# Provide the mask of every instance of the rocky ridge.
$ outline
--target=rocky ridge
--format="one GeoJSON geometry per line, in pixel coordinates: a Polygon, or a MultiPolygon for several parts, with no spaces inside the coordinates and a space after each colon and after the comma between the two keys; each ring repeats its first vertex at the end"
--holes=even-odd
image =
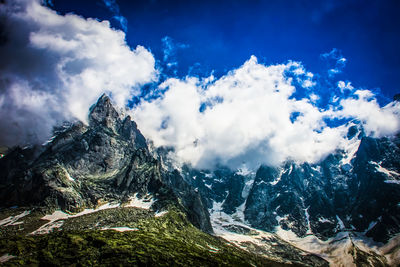
{"type": "Polygon", "coordinates": [[[44,146],[35,146],[22,149],[18,147],[9,152],[0,162],[0,167],[2,171],[0,175],[0,201],[4,207],[38,205],[54,210],[59,208],[66,211],[77,212],[86,208],[93,208],[104,202],[115,201],[126,202],[136,194],[141,197],[151,194],[157,201],[153,204],[155,210],[163,209],[170,205],[178,205],[184,209],[190,221],[202,230],[208,232],[212,232],[208,211],[203,205],[199,194],[182,179],[178,172],[167,172],[162,169],[160,162],[153,158],[148,150],[145,138],[137,128],[136,123],[128,116],[121,120],[118,113],[113,106],[108,96],[103,95],[90,110],[88,126],[79,121],[69,125],[59,132],[44,146]]]}
{"type": "Polygon", "coordinates": [[[400,244],[393,245],[391,254],[378,250],[396,239],[400,232],[400,136],[389,138],[374,138],[365,136],[360,125],[355,123],[348,130],[348,147],[344,150],[336,151],[317,164],[299,163],[289,161],[280,166],[261,166],[256,172],[251,174],[242,170],[232,171],[222,168],[212,171],[196,170],[186,166],[181,170],[185,179],[199,190],[212,216],[215,212],[224,214],[231,219],[231,225],[224,225],[232,229],[239,225],[277,234],[292,244],[325,257],[335,265],[344,264],[336,261],[339,251],[344,247],[348,247],[340,255],[350,255],[351,264],[366,261],[371,266],[384,266],[389,263],[396,265],[400,260],[394,256],[399,254],[400,244]],[[337,246],[338,242],[344,246],[337,246]]]}

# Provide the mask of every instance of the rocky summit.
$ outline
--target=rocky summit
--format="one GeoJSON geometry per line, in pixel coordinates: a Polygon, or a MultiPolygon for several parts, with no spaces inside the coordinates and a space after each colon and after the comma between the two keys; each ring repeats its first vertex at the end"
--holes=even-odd
{"type": "Polygon", "coordinates": [[[371,138],[365,135],[360,124],[353,122],[349,126],[346,149],[335,152],[316,164],[288,161],[280,166],[262,166],[256,171],[241,169],[234,170],[221,166],[213,170],[199,170],[187,165],[176,170],[169,160],[167,148],[149,149],[145,138],[129,116],[124,117],[115,110],[108,96],[102,95],[90,109],[87,124],[82,122],[66,123],[54,130],[54,136],[45,144],[10,149],[0,161],[0,225],[2,244],[0,261],[10,265],[42,264],[65,265],[78,261],[83,265],[143,265],[190,265],[327,266],[396,266],[400,260],[400,137],[371,138]],[[60,251],[47,245],[51,243],[63,247],[60,251]],[[79,252],[69,251],[68,246],[79,252]]]}
{"type": "Polygon", "coordinates": [[[156,209],[164,209],[169,203],[180,204],[194,225],[207,232],[212,232],[207,209],[203,205],[197,192],[186,183],[178,173],[167,173],[161,167],[160,162],[154,159],[149,153],[145,139],[129,116],[121,119],[107,96],[103,95],[90,110],[88,125],[78,122],[67,125],[60,131],[44,146],[34,146],[23,149],[14,147],[0,162],[0,167],[2,171],[0,175],[1,186],[0,193],[2,206],[17,206],[36,205],[73,212],[77,212],[87,208],[93,208],[104,202],[115,201],[125,202],[134,196],[142,197],[151,194],[157,201],[153,204],[156,209]]]}

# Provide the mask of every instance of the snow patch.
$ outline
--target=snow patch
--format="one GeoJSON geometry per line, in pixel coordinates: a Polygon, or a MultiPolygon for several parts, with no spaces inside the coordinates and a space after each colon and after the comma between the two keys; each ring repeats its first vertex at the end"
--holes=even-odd
{"type": "Polygon", "coordinates": [[[343,221],[340,219],[338,215],[336,215],[336,217],[338,221],[339,226],[341,230],[344,230],[345,228],[343,221]]]}
{"type": "Polygon", "coordinates": [[[120,205],[119,203],[113,204],[107,203],[95,209],[86,209],[76,214],[68,214],[60,210],[55,210],[52,214],[48,215],[46,215],[40,219],[50,221],[31,233],[31,235],[41,234],[45,234],[49,233],[54,230],[54,229],[59,228],[63,225],[64,220],[71,218],[77,217],[92,213],[97,212],[101,210],[115,208],[119,207],[120,205]]]}
{"type": "Polygon", "coordinates": [[[31,233],[31,235],[43,234],[47,234],[51,232],[55,229],[56,229],[60,228],[63,224],[64,222],[63,220],[59,220],[55,221],[53,220],[43,225],[38,229],[31,233]]]}
{"type": "Polygon", "coordinates": [[[257,185],[259,185],[263,184],[268,185],[268,183],[262,180],[258,182],[257,181],[257,185]]]}
{"type": "MultiPolygon", "coordinates": [[[[267,252],[270,248],[271,244],[265,241],[270,239],[276,240],[278,237],[274,234],[255,229],[247,225],[242,222],[235,219],[237,212],[231,216],[223,212],[221,207],[223,202],[214,202],[213,207],[210,211],[210,216],[213,229],[215,234],[220,237],[235,245],[244,249],[247,249],[247,241],[265,249],[267,252]],[[235,232],[229,231],[229,227],[234,227],[247,229],[250,232],[242,234],[235,232]]],[[[240,206],[237,210],[241,210],[240,206]]]]}
{"type": "Polygon", "coordinates": [[[136,231],[140,230],[138,228],[122,227],[112,227],[110,228],[106,227],[101,229],[102,230],[112,230],[120,232],[131,231],[136,231]]]}
{"type": "Polygon", "coordinates": [[[278,215],[277,215],[275,219],[278,221],[279,224],[280,221],[284,221],[288,220],[288,216],[290,215],[287,214],[282,217],[278,215]]]}
{"type": "Polygon", "coordinates": [[[206,245],[210,248],[209,251],[210,252],[214,253],[218,253],[220,249],[215,247],[208,244],[206,245]]]}
{"type": "Polygon", "coordinates": [[[220,226],[233,225],[231,224],[238,225],[243,227],[250,228],[245,224],[239,219],[244,219],[244,214],[243,214],[245,203],[238,207],[236,213],[231,216],[222,211],[223,210],[222,206],[223,202],[215,202],[214,201],[213,206],[210,210],[210,219],[212,224],[214,223],[213,222],[220,226]],[[236,216],[233,215],[238,215],[236,216]],[[233,218],[235,217],[236,219],[233,218]]]}
{"type": "Polygon", "coordinates": [[[319,222],[324,223],[332,223],[332,221],[323,217],[319,217],[318,220],[319,222]]]}
{"type": "Polygon", "coordinates": [[[304,209],[306,219],[307,225],[308,230],[307,230],[306,234],[312,234],[310,222],[308,210],[310,207],[309,205],[308,207],[304,209]]]}
{"type": "MultiPolygon", "coordinates": [[[[367,238],[361,233],[342,231],[335,236],[325,241],[319,239],[311,233],[303,238],[298,237],[293,231],[281,229],[281,226],[277,226],[274,233],[265,232],[251,227],[240,221],[234,219],[241,207],[231,216],[223,212],[222,207],[222,202],[214,202],[213,207],[210,211],[210,217],[214,233],[218,236],[244,249],[248,249],[245,242],[250,242],[258,246],[263,247],[268,251],[271,244],[266,243],[265,240],[284,240],[292,245],[309,253],[315,254],[323,258],[329,262],[331,267],[356,266],[353,262],[353,257],[349,252],[354,246],[363,251],[369,253],[375,253],[379,255],[385,255],[387,259],[397,263],[394,251],[400,254],[400,252],[392,248],[400,245],[400,236],[389,245],[382,247],[382,244],[375,243],[372,239],[367,238]],[[252,232],[241,234],[240,233],[229,231],[229,226],[243,227],[252,232]]],[[[344,229],[344,224],[337,215],[340,227],[344,229]]],[[[277,221],[284,220],[288,215],[283,217],[277,216],[277,221]]],[[[319,220],[325,222],[332,222],[320,216],[319,220]]]]}
{"type": "Polygon", "coordinates": [[[387,169],[381,166],[382,161],[378,163],[373,161],[369,161],[370,164],[374,165],[377,171],[381,173],[383,173],[389,178],[393,178],[391,179],[386,180],[383,182],[390,184],[399,184],[400,186],[400,180],[397,180],[398,177],[400,177],[400,174],[394,171],[390,170],[387,169]]]}
{"type": "Polygon", "coordinates": [[[137,194],[134,195],[134,196],[129,199],[129,203],[124,207],[133,207],[140,208],[144,209],[149,210],[152,205],[153,205],[154,201],[154,199],[153,198],[148,196],[144,198],[138,198],[137,194]]]}
{"type": "Polygon", "coordinates": [[[168,211],[160,211],[162,212],[157,212],[155,215],[155,217],[161,217],[168,213],[168,211]]]}
{"type": "MultiPolygon", "coordinates": [[[[331,267],[348,266],[356,266],[353,261],[353,257],[351,253],[353,246],[360,250],[370,254],[374,253],[380,255],[385,256],[389,262],[390,266],[394,266],[400,263],[400,250],[392,249],[400,246],[400,235],[399,235],[391,240],[385,245],[381,243],[376,242],[371,238],[366,237],[364,233],[343,231],[338,233],[335,237],[330,238],[324,242],[313,235],[308,235],[302,238],[297,236],[296,234],[289,230],[284,230],[279,225],[276,229],[276,234],[283,239],[295,246],[308,252],[313,253],[323,258],[329,262],[331,267]]],[[[339,218],[337,219],[341,222],[339,218]]]]}
{"type": "Polygon", "coordinates": [[[50,143],[53,142],[56,137],[56,136],[57,135],[53,136],[47,140],[47,141],[42,144],[42,146],[45,146],[50,143]]]}
{"type": "MultiPolygon", "coordinates": [[[[274,181],[270,182],[271,185],[276,185],[281,179],[283,172],[284,172],[283,169],[280,169],[280,173],[279,174],[274,181]]],[[[289,175],[292,171],[293,166],[291,164],[291,169],[289,173],[289,175]]]]}
{"type": "Polygon", "coordinates": [[[66,176],[68,180],[74,182],[75,180],[76,179],[72,178],[68,172],[66,172],[66,176]]]}
{"type": "Polygon", "coordinates": [[[374,227],[375,227],[375,226],[377,223],[377,221],[374,221],[370,223],[368,227],[364,233],[368,232],[369,231],[374,227]]]}
{"type": "Polygon", "coordinates": [[[319,173],[321,173],[321,166],[317,166],[315,167],[311,167],[311,169],[319,173]]]}
{"type": "Polygon", "coordinates": [[[53,214],[47,215],[46,215],[40,219],[45,220],[53,221],[61,219],[66,219],[72,216],[72,215],[66,213],[60,210],[57,210],[52,213],[53,214]]]}
{"type": "Polygon", "coordinates": [[[0,263],[3,263],[9,261],[11,259],[15,258],[16,256],[11,255],[7,253],[7,254],[2,255],[0,258],[0,263]]]}
{"type": "Polygon", "coordinates": [[[120,207],[120,204],[118,203],[112,203],[114,204],[108,203],[106,203],[102,205],[95,209],[86,209],[81,212],[69,216],[70,218],[77,217],[84,215],[89,214],[100,211],[100,210],[111,209],[120,207]]]}
{"type": "Polygon", "coordinates": [[[276,234],[281,238],[285,240],[295,246],[306,251],[313,253],[323,258],[329,262],[331,267],[346,266],[356,266],[353,262],[353,258],[348,252],[352,244],[347,232],[343,232],[339,233],[336,237],[323,241],[319,239],[313,235],[308,235],[303,238],[298,237],[296,234],[289,230],[285,230],[278,226],[276,228],[276,234]]]}
{"type": "Polygon", "coordinates": [[[243,223],[245,222],[245,218],[244,214],[245,206],[246,202],[244,201],[238,208],[237,206],[236,212],[233,214],[232,215],[233,218],[235,218],[235,221],[239,221],[238,220],[243,223]]]}
{"type": "Polygon", "coordinates": [[[244,187],[242,191],[242,196],[244,199],[248,199],[247,198],[253,185],[255,177],[250,178],[247,182],[246,180],[244,187]]]}
{"type": "Polygon", "coordinates": [[[236,174],[244,176],[254,176],[255,174],[255,172],[254,171],[249,169],[246,165],[243,164],[240,168],[237,169],[236,174]]]}
{"type": "Polygon", "coordinates": [[[351,161],[355,156],[361,142],[361,140],[354,138],[350,140],[349,139],[347,143],[342,146],[344,146],[343,150],[345,151],[345,157],[340,161],[341,165],[350,164],[351,164],[351,161]]]}
{"type": "Polygon", "coordinates": [[[292,173],[293,169],[293,164],[291,164],[290,167],[288,174],[289,175],[292,173]]]}
{"type": "Polygon", "coordinates": [[[400,174],[394,171],[389,170],[381,166],[382,161],[378,163],[373,161],[369,161],[370,164],[375,165],[376,170],[380,172],[385,174],[390,177],[399,177],[400,175],[400,174]]]}
{"type": "Polygon", "coordinates": [[[31,211],[25,210],[27,211],[25,211],[18,215],[12,216],[10,216],[2,220],[0,220],[0,226],[4,225],[5,226],[17,225],[22,223],[24,222],[16,222],[20,219],[30,214],[31,211]]]}
{"type": "Polygon", "coordinates": [[[390,184],[399,184],[400,186],[400,180],[386,180],[383,182],[390,184]]]}

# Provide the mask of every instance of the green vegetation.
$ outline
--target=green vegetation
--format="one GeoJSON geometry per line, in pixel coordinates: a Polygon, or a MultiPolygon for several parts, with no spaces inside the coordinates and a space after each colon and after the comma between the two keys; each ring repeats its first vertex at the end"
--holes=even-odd
{"type": "MultiPolygon", "coordinates": [[[[18,223],[12,225],[4,226],[0,226],[0,239],[7,240],[10,236],[21,235],[25,235],[30,233],[37,229],[48,221],[41,220],[39,219],[45,215],[45,212],[39,208],[32,208],[28,215],[25,216],[18,220],[18,223]]],[[[16,209],[12,209],[4,210],[0,211],[0,220],[5,219],[11,216],[15,216],[31,209],[18,208],[14,208],[16,209]]]]}
{"type": "Polygon", "coordinates": [[[0,242],[0,256],[8,253],[17,257],[3,263],[7,266],[24,265],[64,266],[68,265],[77,266],[155,266],[252,266],[280,266],[284,265],[244,251],[216,237],[207,234],[199,230],[189,223],[183,213],[174,208],[170,208],[169,212],[160,217],[155,217],[152,212],[134,208],[117,208],[102,211],[66,220],[60,229],[48,234],[35,236],[22,234],[3,236],[0,242]],[[115,227],[118,226],[129,226],[140,230],[134,231],[118,232],[114,230],[99,230],[105,227],[115,227]]]}

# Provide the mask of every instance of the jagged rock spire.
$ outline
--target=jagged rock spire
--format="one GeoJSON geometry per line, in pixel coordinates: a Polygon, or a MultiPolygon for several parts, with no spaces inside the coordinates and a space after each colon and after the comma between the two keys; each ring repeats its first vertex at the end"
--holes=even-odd
{"type": "Polygon", "coordinates": [[[122,121],[117,111],[114,107],[108,95],[103,94],[94,105],[90,108],[89,117],[89,125],[93,127],[99,126],[111,129],[115,134],[118,134],[125,138],[130,140],[135,144],[137,148],[147,148],[146,140],[144,136],[139,131],[135,122],[130,119],[132,118],[128,115],[122,121]]]}
{"type": "Polygon", "coordinates": [[[99,125],[104,126],[113,130],[116,132],[120,123],[121,123],[119,118],[118,113],[113,106],[109,97],[105,93],[98,99],[97,103],[90,108],[89,117],[89,124],[92,126],[99,125]]]}

